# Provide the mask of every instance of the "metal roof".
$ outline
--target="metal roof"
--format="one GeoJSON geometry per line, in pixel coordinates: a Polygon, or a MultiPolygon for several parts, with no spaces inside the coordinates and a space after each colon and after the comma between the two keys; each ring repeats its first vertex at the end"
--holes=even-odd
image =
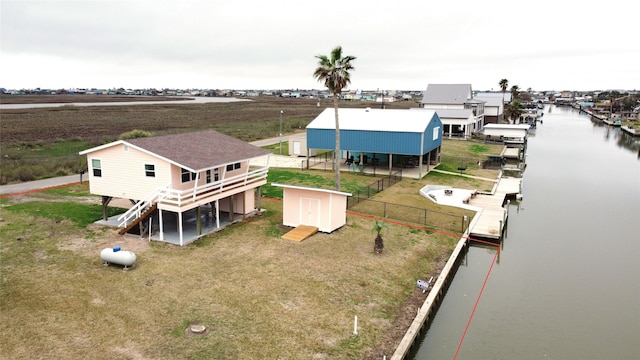
{"type": "Polygon", "coordinates": [[[485,106],[498,106],[502,105],[502,97],[488,96],[478,95],[477,94],[475,98],[486,102],[485,106]]]}
{"type": "MultiPolygon", "coordinates": [[[[359,108],[344,108],[338,109],[340,130],[360,130],[373,131],[396,132],[405,132],[420,133],[424,132],[436,112],[433,110],[409,111],[406,109],[381,109],[359,108]]],[[[307,126],[307,129],[335,129],[335,117],[334,108],[327,108],[307,126]]]]}
{"type": "Polygon", "coordinates": [[[466,103],[473,98],[472,88],[470,84],[429,84],[425,92],[421,104],[462,104],[466,103]]]}
{"type": "Polygon", "coordinates": [[[493,98],[504,99],[505,102],[510,102],[512,97],[512,95],[510,91],[505,91],[504,93],[500,92],[480,92],[476,93],[475,98],[479,98],[484,99],[493,98]]]}

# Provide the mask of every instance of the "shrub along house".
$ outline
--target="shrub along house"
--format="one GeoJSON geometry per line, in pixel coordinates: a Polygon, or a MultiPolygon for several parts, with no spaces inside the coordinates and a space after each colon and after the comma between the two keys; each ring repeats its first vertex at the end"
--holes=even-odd
{"type": "Polygon", "coordinates": [[[102,196],[103,220],[107,222],[106,209],[110,201],[115,198],[129,199],[134,205],[117,219],[121,234],[131,231],[138,231],[142,237],[148,235],[150,239],[185,245],[207,234],[259,211],[260,187],[266,183],[268,165],[252,165],[252,160],[262,159],[270,155],[268,151],[212,130],[115,141],[107,144],[82,151],[79,155],[86,155],[89,168],[90,193],[102,196]]]}

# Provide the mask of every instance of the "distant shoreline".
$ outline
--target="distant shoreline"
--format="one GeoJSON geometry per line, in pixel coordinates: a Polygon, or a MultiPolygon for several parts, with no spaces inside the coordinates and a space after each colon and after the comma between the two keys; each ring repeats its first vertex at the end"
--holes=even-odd
{"type": "Polygon", "coordinates": [[[135,105],[164,104],[192,104],[217,103],[243,101],[252,101],[249,99],[243,99],[232,97],[207,97],[153,96],[89,95],[2,95],[0,98],[0,109],[16,109],[39,108],[57,107],[66,106],[112,106],[135,105]]]}
{"type": "Polygon", "coordinates": [[[0,104],[34,104],[57,103],[79,103],[112,102],[150,101],[157,101],[192,100],[192,97],[162,96],[128,95],[95,95],[71,94],[49,95],[6,95],[0,94],[0,104]]]}

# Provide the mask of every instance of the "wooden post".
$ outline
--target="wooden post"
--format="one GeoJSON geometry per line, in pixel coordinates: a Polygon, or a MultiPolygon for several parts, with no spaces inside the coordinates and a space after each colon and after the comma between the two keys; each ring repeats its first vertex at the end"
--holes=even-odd
{"type": "Polygon", "coordinates": [[[108,205],[113,198],[113,197],[106,196],[102,196],[102,208],[103,220],[106,221],[108,220],[108,210],[107,212],[108,205]]]}
{"type": "Polygon", "coordinates": [[[229,198],[229,217],[231,222],[235,221],[234,220],[234,195],[231,195],[229,198]]]}

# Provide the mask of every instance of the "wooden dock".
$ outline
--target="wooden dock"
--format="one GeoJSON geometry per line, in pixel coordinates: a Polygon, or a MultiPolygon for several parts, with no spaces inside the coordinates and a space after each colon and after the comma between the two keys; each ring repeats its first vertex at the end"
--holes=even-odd
{"type": "Polygon", "coordinates": [[[469,200],[468,204],[481,209],[471,225],[469,235],[472,237],[496,240],[500,240],[508,215],[507,210],[503,207],[506,197],[520,194],[522,178],[518,178],[502,177],[498,182],[492,194],[479,194],[469,200]]]}
{"type": "Polygon", "coordinates": [[[626,133],[633,136],[640,136],[640,128],[636,128],[636,127],[632,125],[628,125],[626,126],[622,126],[621,129],[626,133]]]}
{"type": "Polygon", "coordinates": [[[520,159],[521,157],[520,155],[521,149],[516,147],[511,148],[505,147],[501,153],[502,158],[516,159],[520,159]]]}

